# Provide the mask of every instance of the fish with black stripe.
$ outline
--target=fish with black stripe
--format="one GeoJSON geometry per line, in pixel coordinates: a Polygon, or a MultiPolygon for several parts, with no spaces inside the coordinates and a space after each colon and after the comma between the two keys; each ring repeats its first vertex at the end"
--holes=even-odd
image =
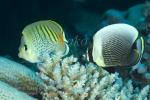
{"type": "Polygon", "coordinates": [[[41,20],[43,21],[38,21],[28,25],[23,29],[22,33],[23,35],[21,39],[21,43],[19,48],[19,52],[18,56],[30,62],[35,63],[42,62],[48,57],[53,58],[54,55],[60,57],[62,57],[68,54],[69,50],[68,43],[65,37],[65,34],[62,28],[59,24],[54,21],[50,20],[41,20]]]}
{"type": "Polygon", "coordinates": [[[130,25],[122,23],[119,23],[110,25],[104,27],[98,31],[96,33],[93,38],[93,40],[87,51],[87,59],[95,63],[99,66],[107,68],[105,67],[127,66],[136,66],[141,63],[140,62],[144,51],[144,40],[136,28],[130,25]]]}

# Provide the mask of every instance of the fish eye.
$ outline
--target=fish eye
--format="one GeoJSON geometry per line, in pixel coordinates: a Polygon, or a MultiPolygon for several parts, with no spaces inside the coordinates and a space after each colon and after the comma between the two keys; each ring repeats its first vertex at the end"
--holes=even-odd
{"type": "Polygon", "coordinates": [[[27,51],[27,46],[28,45],[24,44],[25,51],[27,51]]]}

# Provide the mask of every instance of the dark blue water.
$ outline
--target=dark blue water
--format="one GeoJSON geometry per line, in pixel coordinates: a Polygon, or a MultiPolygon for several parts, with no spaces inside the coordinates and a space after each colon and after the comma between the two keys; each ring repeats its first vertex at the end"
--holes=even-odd
{"type": "Polygon", "coordinates": [[[20,43],[21,32],[24,27],[28,24],[38,20],[47,19],[52,19],[60,23],[68,29],[71,34],[70,34],[72,37],[76,35],[76,29],[74,29],[73,25],[80,16],[80,13],[77,12],[81,10],[86,10],[86,11],[98,14],[101,14],[107,10],[112,8],[115,9],[122,10],[126,10],[130,7],[139,3],[141,3],[145,1],[146,0],[84,0],[87,2],[78,2],[81,0],[1,0],[0,3],[0,55],[6,55],[8,54],[14,57],[16,57],[16,56],[18,52],[18,47],[20,43]]]}

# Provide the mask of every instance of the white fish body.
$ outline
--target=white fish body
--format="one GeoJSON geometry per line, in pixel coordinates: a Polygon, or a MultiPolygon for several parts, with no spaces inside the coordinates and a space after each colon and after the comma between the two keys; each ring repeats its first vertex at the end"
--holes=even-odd
{"type": "Polygon", "coordinates": [[[118,66],[125,66],[134,65],[140,58],[143,52],[144,48],[143,38],[141,36],[139,39],[139,34],[136,28],[127,24],[126,24],[118,23],[120,24],[115,24],[109,25],[101,29],[97,32],[96,33],[93,38],[93,42],[92,55],[91,53],[94,62],[98,65],[103,67],[118,66]],[[132,56],[134,57],[131,57],[132,56]]]}

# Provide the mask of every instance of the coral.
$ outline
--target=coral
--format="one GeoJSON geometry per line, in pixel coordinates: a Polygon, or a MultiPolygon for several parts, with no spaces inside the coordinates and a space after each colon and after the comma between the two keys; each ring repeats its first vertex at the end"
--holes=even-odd
{"type": "Polygon", "coordinates": [[[22,92],[21,92],[14,88],[5,83],[0,81],[0,100],[38,100],[36,99],[35,99],[22,92]]]}
{"type": "Polygon", "coordinates": [[[102,22],[100,24],[101,28],[102,27],[112,24],[119,23],[128,23],[128,21],[124,18],[126,14],[126,12],[122,12],[117,10],[111,9],[107,11],[106,11],[102,17],[102,22]]]}
{"type": "Polygon", "coordinates": [[[19,90],[26,92],[30,94],[34,94],[33,95],[39,92],[44,88],[44,82],[37,76],[35,72],[27,68],[27,67],[23,65],[10,60],[3,57],[0,57],[0,80],[18,89],[19,90]]]}
{"type": "Polygon", "coordinates": [[[139,29],[140,33],[143,33],[141,34],[146,35],[150,33],[150,2],[148,1],[147,1],[143,4],[139,5],[139,7],[137,6],[133,7],[132,10],[134,8],[136,12],[136,14],[132,14],[135,12],[133,11],[134,12],[130,12],[132,16],[131,17],[130,15],[131,19],[129,17],[129,21],[132,23],[139,29]],[[139,8],[140,6],[140,10],[139,8]]]}
{"type": "Polygon", "coordinates": [[[150,6],[150,2],[148,1],[144,2],[146,3],[139,4],[132,7],[125,11],[120,11],[112,9],[110,9],[104,13],[104,15],[102,17],[102,22],[100,24],[101,27],[112,24],[117,23],[127,23],[129,24],[137,27],[141,30],[146,31],[147,29],[145,28],[149,28],[149,19],[150,15],[149,17],[150,13],[149,15],[150,6]]]}
{"type": "Polygon", "coordinates": [[[85,100],[83,99],[92,100],[98,99],[101,100],[146,100],[150,99],[150,95],[147,95],[150,93],[150,89],[149,85],[148,85],[141,90],[141,89],[132,85],[132,81],[130,80],[126,82],[120,78],[118,73],[111,74],[106,71],[100,67],[97,66],[91,63],[87,63],[84,65],[80,64],[77,60],[77,59],[72,56],[71,57],[67,57],[60,61],[55,64],[50,65],[49,67],[48,64],[43,65],[41,69],[41,73],[39,74],[43,80],[47,81],[47,86],[46,90],[42,92],[43,98],[43,100],[85,100]]]}
{"type": "Polygon", "coordinates": [[[126,17],[129,22],[133,25],[135,25],[140,22],[144,20],[144,16],[143,12],[145,4],[144,6],[144,4],[141,4],[134,6],[128,9],[126,17]],[[136,13],[136,14],[135,15],[135,13],[136,13]]]}
{"type": "MultiPolygon", "coordinates": [[[[89,39],[95,32],[98,29],[109,24],[122,22],[131,24],[138,28],[139,32],[144,35],[145,45],[145,49],[141,64],[137,66],[137,70],[131,73],[123,68],[115,67],[115,71],[121,70],[120,73],[114,72],[116,73],[109,73],[104,69],[90,62],[85,61],[83,62],[72,56],[61,59],[58,59],[55,63],[49,59],[44,63],[39,63],[38,66],[40,72],[36,74],[35,72],[29,69],[25,66],[0,56],[0,100],[36,100],[24,93],[27,93],[33,95],[41,93],[43,100],[103,100],[150,100],[150,50],[150,17],[149,13],[150,3],[146,2],[145,4],[140,4],[132,7],[126,11],[108,10],[101,18],[99,14],[92,13],[85,10],[79,10],[72,16],[79,17],[79,19],[74,21],[73,29],[74,29],[76,33],[85,38],[85,40],[89,40],[89,39]],[[131,78],[128,76],[131,75],[131,78]]],[[[81,51],[80,46],[86,46],[79,43],[78,49],[76,43],[69,42],[75,47],[70,49],[73,51],[70,54],[82,55],[81,51]]],[[[77,36],[76,42],[81,42],[77,36]]],[[[82,2],[87,0],[80,0],[82,2]]],[[[75,9],[79,9],[76,6],[75,9]]],[[[75,0],[78,2],[79,0],[75,0]]],[[[88,43],[85,44],[88,45],[88,43]]]]}

